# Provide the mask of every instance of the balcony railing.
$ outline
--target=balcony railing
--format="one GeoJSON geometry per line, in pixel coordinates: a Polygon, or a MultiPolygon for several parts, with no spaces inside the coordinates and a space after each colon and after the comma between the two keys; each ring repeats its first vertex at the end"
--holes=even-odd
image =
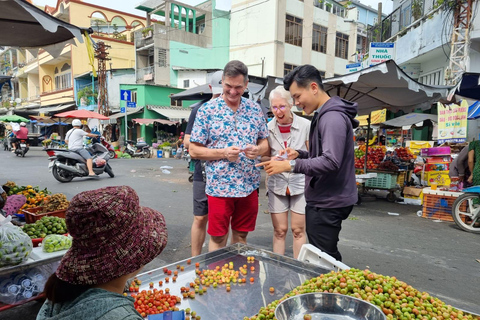
{"type": "Polygon", "coordinates": [[[424,18],[431,16],[436,12],[441,9],[436,0],[412,0],[403,3],[400,7],[396,8],[393,12],[384,19],[380,25],[373,26],[369,26],[367,35],[369,42],[384,42],[401,33],[406,32],[408,28],[415,26],[424,18]]]}
{"type": "Polygon", "coordinates": [[[146,81],[154,81],[155,76],[154,78],[155,71],[154,66],[150,66],[150,67],[136,69],[136,80],[141,82],[146,81]]]}
{"type": "Polygon", "coordinates": [[[73,89],[73,87],[71,86],[67,87],[65,87],[53,89],[48,91],[43,91],[42,94],[48,94],[66,90],[73,89]]]}

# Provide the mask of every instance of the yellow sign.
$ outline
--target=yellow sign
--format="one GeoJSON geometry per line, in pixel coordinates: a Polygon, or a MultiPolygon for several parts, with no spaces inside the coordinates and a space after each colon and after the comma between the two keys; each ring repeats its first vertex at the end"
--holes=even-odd
{"type": "Polygon", "coordinates": [[[460,105],[454,104],[444,105],[438,101],[438,143],[441,144],[447,142],[451,142],[458,143],[465,142],[467,137],[467,124],[468,104],[466,100],[462,100],[460,105]]]}
{"type": "Polygon", "coordinates": [[[386,121],[386,109],[384,109],[380,110],[371,112],[371,124],[378,124],[382,123],[386,121]]]}
{"type": "MultiPolygon", "coordinates": [[[[371,118],[371,124],[378,124],[382,123],[386,121],[386,109],[385,109],[380,110],[371,112],[370,116],[371,118]]],[[[357,116],[356,119],[360,122],[359,126],[367,126],[368,124],[368,119],[369,115],[364,115],[362,116],[357,116]]]]}

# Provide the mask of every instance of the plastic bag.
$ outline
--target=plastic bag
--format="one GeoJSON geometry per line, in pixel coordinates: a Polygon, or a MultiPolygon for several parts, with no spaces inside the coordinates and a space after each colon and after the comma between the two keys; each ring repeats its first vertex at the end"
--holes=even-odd
{"type": "Polygon", "coordinates": [[[29,236],[19,227],[9,224],[11,220],[11,216],[10,216],[0,223],[0,267],[15,265],[19,264],[26,260],[30,254],[33,248],[32,242],[29,236]]]}
{"type": "Polygon", "coordinates": [[[45,284],[48,278],[57,268],[59,264],[59,261],[55,261],[48,264],[23,270],[20,272],[15,272],[7,276],[3,276],[0,280],[0,302],[8,305],[21,303],[21,302],[36,296],[43,292],[45,284]]]}
{"type": "Polygon", "coordinates": [[[47,252],[49,253],[58,251],[68,249],[71,247],[72,243],[72,239],[70,236],[51,234],[52,235],[48,235],[43,239],[42,244],[42,246],[43,252],[47,252]]]}

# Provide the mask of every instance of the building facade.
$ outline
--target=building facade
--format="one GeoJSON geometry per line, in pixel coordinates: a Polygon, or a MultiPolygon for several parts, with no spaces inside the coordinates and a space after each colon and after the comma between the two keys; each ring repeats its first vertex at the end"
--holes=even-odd
{"type": "Polygon", "coordinates": [[[325,77],[332,77],[346,72],[346,65],[355,61],[353,56],[356,50],[357,27],[356,23],[347,21],[346,15],[347,9],[342,5],[334,1],[294,0],[262,1],[250,1],[232,0],[232,5],[230,35],[230,59],[237,59],[243,61],[249,68],[250,74],[263,77],[268,76],[282,77],[298,65],[311,64],[317,67],[325,77]]]}

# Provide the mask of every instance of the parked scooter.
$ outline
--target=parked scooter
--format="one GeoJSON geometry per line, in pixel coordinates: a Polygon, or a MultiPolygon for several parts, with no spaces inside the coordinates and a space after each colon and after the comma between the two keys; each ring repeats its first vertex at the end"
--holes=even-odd
{"type": "Polygon", "coordinates": [[[15,155],[18,156],[24,157],[27,152],[28,152],[29,148],[26,140],[20,140],[15,143],[15,155]]]}
{"type": "MultiPolygon", "coordinates": [[[[50,156],[49,158],[50,162],[48,167],[57,181],[62,182],[70,182],[75,177],[85,177],[89,175],[88,169],[86,164],[86,160],[76,152],[65,149],[60,150],[58,149],[50,149],[46,151],[50,156]]],[[[93,170],[97,176],[105,172],[111,177],[113,178],[114,174],[112,169],[108,162],[110,158],[109,151],[101,144],[96,142],[85,148],[93,155],[93,170]]]]}
{"type": "Polygon", "coordinates": [[[455,201],[452,206],[452,216],[457,226],[463,230],[468,232],[480,234],[480,186],[475,186],[463,190],[464,194],[458,197],[455,201]]]}
{"type": "Polygon", "coordinates": [[[102,135],[100,138],[100,140],[101,144],[108,150],[110,158],[111,159],[117,158],[117,153],[116,155],[115,150],[113,146],[107,141],[106,140],[102,135]]]}
{"type": "Polygon", "coordinates": [[[131,140],[126,140],[127,143],[125,151],[128,154],[132,157],[135,157],[148,158],[151,156],[151,152],[150,147],[146,142],[140,141],[135,143],[135,142],[131,140]]]}

